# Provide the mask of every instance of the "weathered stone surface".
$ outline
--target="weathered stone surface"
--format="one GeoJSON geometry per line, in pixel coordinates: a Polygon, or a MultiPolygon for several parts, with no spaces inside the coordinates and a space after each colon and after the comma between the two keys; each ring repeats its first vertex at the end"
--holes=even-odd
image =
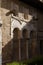
{"type": "MultiPolygon", "coordinates": [[[[27,5],[18,1],[18,0],[13,0],[11,1],[11,0],[0,0],[1,1],[1,5],[0,5],[1,7],[0,8],[1,13],[0,14],[1,14],[1,19],[2,19],[2,28],[0,28],[2,32],[2,40],[0,39],[1,43],[3,44],[3,49],[2,49],[2,59],[3,61],[2,62],[10,62],[12,59],[13,58],[13,54],[15,49],[16,51],[15,55],[18,55],[17,58],[18,59],[19,54],[21,51],[20,51],[19,44],[17,44],[18,47],[16,49],[15,46],[12,45],[15,43],[13,42],[13,31],[15,28],[19,28],[21,32],[21,38],[23,38],[23,33],[22,32],[23,32],[23,29],[27,29],[28,30],[28,38],[31,41],[27,43],[30,45],[29,50],[30,53],[28,53],[28,55],[30,54],[31,56],[35,56],[39,54],[40,55],[40,40],[43,40],[43,35],[42,32],[39,31],[43,31],[43,13],[39,12],[39,11],[38,12],[37,9],[27,5]],[[18,13],[18,16],[17,17],[18,17],[18,19],[13,19],[13,18],[11,18],[11,13],[9,13],[11,10],[14,10],[14,9],[17,10],[18,13]],[[36,33],[35,39],[32,37],[33,41],[31,40],[30,33],[31,31],[35,31],[36,33]],[[28,22],[27,23],[26,22],[24,22],[25,20],[24,18],[26,18],[27,19],[28,18],[28,22]],[[37,35],[38,35],[38,40],[37,40],[37,35]],[[24,17],[24,14],[26,14],[25,17],[24,17]],[[36,18],[38,18],[38,20],[36,20],[36,18]],[[41,36],[42,38],[39,38],[41,36]],[[31,51],[32,51],[32,54],[31,54],[31,51]],[[32,18],[34,17],[35,19],[32,18]],[[31,45],[31,43],[33,44],[31,45]],[[29,16],[27,17],[27,16],[29,16]],[[21,24],[20,23],[21,22],[21,24]],[[11,20],[12,19],[12,20],[11,20]],[[22,21],[21,21],[22,20],[22,21]],[[20,21],[20,22],[19,21],[20,21]],[[30,43],[30,44],[29,43],[30,43]],[[14,47],[14,48],[13,47],[14,47]],[[18,51],[17,51],[18,50],[18,51]],[[38,50],[38,51],[37,51],[38,50]],[[20,52],[19,52],[20,51],[20,52]],[[37,51],[37,52],[36,52],[37,51]]],[[[25,53],[25,57],[27,57],[27,54],[25,52],[26,52],[26,49],[27,49],[25,43],[24,46],[22,47],[22,53],[24,54],[25,53]],[[24,52],[24,53],[23,52],[24,52]]],[[[0,32],[0,35],[1,35],[1,32],[0,32]]],[[[1,36],[0,36],[1,39],[1,36]]],[[[21,45],[21,46],[23,46],[21,45]]],[[[15,16],[16,17],[16,16],[15,16]]],[[[27,20],[26,20],[27,21],[27,20]]],[[[30,58],[31,58],[31,57],[30,58]]],[[[23,58],[22,59],[23,59],[23,58]]]]}

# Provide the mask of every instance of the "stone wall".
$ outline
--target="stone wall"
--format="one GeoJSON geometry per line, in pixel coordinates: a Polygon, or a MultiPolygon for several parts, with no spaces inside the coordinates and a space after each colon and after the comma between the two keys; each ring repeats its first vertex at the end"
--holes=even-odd
{"type": "MultiPolygon", "coordinates": [[[[37,33],[38,43],[39,53],[40,55],[40,43],[42,42],[39,42],[43,40],[43,12],[39,11],[38,12],[38,16],[37,14],[38,18],[37,27],[37,33]]],[[[42,50],[42,54],[43,56],[43,52],[42,50]]],[[[42,44],[42,46],[43,46],[43,45],[42,44]]],[[[43,49],[43,48],[42,47],[42,49],[43,49]]]]}
{"type": "MultiPolygon", "coordinates": [[[[10,10],[15,9],[13,8],[17,6],[14,6],[14,2],[12,2],[9,0],[9,2],[6,0],[2,1],[4,0],[2,0],[1,9],[1,16],[3,24],[2,27],[2,35],[3,33],[2,38],[2,40],[3,44],[2,42],[3,46],[2,53],[3,57],[2,55],[2,60],[5,62],[8,61],[6,62],[11,61],[12,57],[12,46],[14,45],[12,45],[11,32],[11,15],[7,16],[6,13],[7,15],[10,10]],[[6,60],[7,61],[5,61],[5,60],[6,60]]],[[[35,11],[31,6],[29,14],[31,14],[33,17],[34,13],[36,16],[36,12],[35,11]]],[[[23,4],[21,7],[22,2],[21,5],[19,2],[20,9],[22,7],[23,8],[23,4]]],[[[28,6],[24,4],[24,7],[26,7],[27,9],[28,7],[28,6]]],[[[26,10],[25,8],[23,10],[23,13],[25,9],[26,10]]],[[[22,10],[19,11],[22,13],[22,10]]],[[[31,24],[32,25],[33,25],[32,21],[31,24]]],[[[30,19],[30,18],[29,17],[29,19],[30,19]]]]}
{"type": "MultiPolygon", "coordinates": [[[[10,12],[11,10],[13,10],[17,8],[17,10],[19,12],[19,15],[18,15],[20,18],[23,18],[23,15],[24,15],[24,11],[26,14],[30,14],[28,16],[31,16],[31,17],[29,17],[29,27],[28,27],[29,28],[29,32],[30,32],[33,30],[36,32],[36,36],[37,36],[37,30],[39,30],[39,29],[42,30],[43,29],[43,25],[42,24],[43,24],[43,22],[40,22],[43,21],[43,15],[41,14],[42,13],[37,11],[37,9],[30,6],[29,6],[23,3],[20,2],[18,2],[18,0],[17,1],[15,0],[15,1],[11,1],[11,0],[1,0],[1,19],[2,19],[2,22],[3,24],[2,24],[2,59],[4,64],[5,62],[10,62],[12,60],[12,57],[13,55],[12,55],[12,52],[13,50],[12,50],[13,45],[12,45],[12,33],[11,33],[11,24],[13,24],[11,23],[12,21],[11,21],[11,13],[10,12]],[[14,4],[17,4],[18,6],[15,6],[14,4]],[[38,20],[36,20],[38,16],[38,20]],[[34,17],[31,19],[31,17],[34,17]],[[28,9],[28,11],[26,9],[28,9]],[[18,6],[20,6],[18,7],[18,6]],[[27,13],[27,12],[29,12],[27,13]],[[37,27],[39,27],[37,28],[37,27]],[[19,9],[19,10],[18,10],[19,9]],[[25,10],[26,10],[26,11],[25,10]],[[20,16],[21,16],[21,17],[20,16]],[[31,19],[31,20],[30,20],[31,19]]],[[[35,42],[37,49],[39,49],[39,44],[37,45],[37,43],[35,42]]],[[[12,29],[14,29],[14,25],[12,26],[12,29]]],[[[35,41],[37,41],[37,38],[35,38],[36,40],[35,41]]],[[[18,25],[16,26],[17,27],[18,25]]],[[[26,27],[27,25],[25,26],[26,27]]],[[[27,18],[27,17],[26,17],[27,18]]],[[[19,28],[20,28],[20,27],[19,28]]],[[[21,29],[20,29],[21,30],[21,29]]],[[[13,32],[13,31],[12,31],[13,32]]],[[[30,35],[30,34],[29,35],[30,35]]],[[[41,35],[41,34],[40,34],[41,35]]],[[[39,51],[39,50],[38,50],[39,51]]]]}
{"type": "Polygon", "coordinates": [[[10,44],[9,42],[11,39],[11,33],[10,35],[11,27],[11,22],[10,24],[11,20],[10,21],[11,17],[10,15],[8,16],[6,16],[7,12],[9,12],[10,8],[10,0],[9,2],[6,0],[2,1],[4,0],[1,0],[1,18],[3,23],[2,26],[2,62],[10,61],[7,59],[10,59],[11,51],[10,53],[11,46],[11,42],[10,44]],[[8,46],[8,42],[9,43],[9,44],[8,46]]]}

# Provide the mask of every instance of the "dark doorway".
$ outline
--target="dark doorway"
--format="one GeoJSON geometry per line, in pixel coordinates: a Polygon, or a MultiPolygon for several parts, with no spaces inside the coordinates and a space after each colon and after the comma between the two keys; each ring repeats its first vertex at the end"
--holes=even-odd
{"type": "Polygon", "coordinates": [[[27,59],[28,55],[28,30],[27,29],[23,29],[22,34],[23,38],[21,40],[21,60],[27,60],[28,58],[27,59]]]}
{"type": "Polygon", "coordinates": [[[36,53],[36,43],[37,45],[36,38],[36,31],[32,30],[30,33],[31,44],[30,47],[31,45],[30,52],[30,58],[35,57],[36,53]]]}
{"type": "Polygon", "coordinates": [[[43,40],[40,40],[40,53],[42,56],[43,52],[43,40]]]}
{"type": "Polygon", "coordinates": [[[19,61],[19,46],[20,34],[20,30],[17,28],[16,27],[13,31],[13,60],[18,61],[19,61]]]}

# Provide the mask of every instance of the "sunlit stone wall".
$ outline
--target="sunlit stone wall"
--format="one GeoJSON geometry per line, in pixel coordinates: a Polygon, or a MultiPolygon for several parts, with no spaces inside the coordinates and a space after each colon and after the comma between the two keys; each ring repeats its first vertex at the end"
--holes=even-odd
{"type": "Polygon", "coordinates": [[[1,13],[1,0],[0,1],[0,65],[2,65],[2,24],[1,13]]]}

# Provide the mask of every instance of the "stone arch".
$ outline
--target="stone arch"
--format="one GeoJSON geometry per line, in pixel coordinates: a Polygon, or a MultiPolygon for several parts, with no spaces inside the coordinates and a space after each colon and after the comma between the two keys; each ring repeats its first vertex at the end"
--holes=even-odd
{"type": "Polygon", "coordinates": [[[28,38],[28,30],[27,29],[23,29],[22,34],[23,38],[28,38]]]}
{"type": "Polygon", "coordinates": [[[30,33],[30,37],[33,38],[37,37],[36,36],[36,31],[32,30],[30,33]]]}
{"type": "Polygon", "coordinates": [[[31,53],[32,55],[30,56],[34,57],[36,55],[37,49],[37,44],[36,35],[36,31],[32,30],[30,33],[31,45],[31,53]]]}
{"type": "Polygon", "coordinates": [[[21,41],[21,60],[24,60],[28,59],[28,41],[29,43],[28,36],[28,31],[25,27],[22,31],[22,35],[23,39],[21,41]]]}
{"type": "Polygon", "coordinates": [[[20,37],[20,32],[19,28],[14,28],[13,33],[13,38],[15,39],[19,39],[20,37]]]}
{"type": "Polygon", "coordinates": [[[14,52],[13,50],[14,57],[13,55],[13,60],[18,61],[19,61],[20,57],[20,32],[19,28],[14,28],[13,33],[13,46],[14,52]]]}

